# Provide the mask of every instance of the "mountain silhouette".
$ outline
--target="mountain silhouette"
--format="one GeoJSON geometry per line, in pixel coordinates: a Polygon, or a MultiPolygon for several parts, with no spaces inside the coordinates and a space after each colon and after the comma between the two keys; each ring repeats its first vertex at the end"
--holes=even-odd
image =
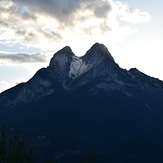
{"type": "Polygon", "coordinates": [[[94,153],[96,161],[101,163],[116,162],[143,162],[153,162],[158,163],[163,161],[163,82],[155,78],[149,76],[141,72],[135,68],[128,70],[122,69],[115,61],[106,47],[102,44],[96,43],[88,50],[84,56],[80,57],[75,56],[70,47],[66,46],[55,54],[52,58],[48,67],[38,70],[34,76],[29,81],[20,84],[0,94],[0,123],[5,122],[11,129],[12,133],[18,132],[26,137],[30,143],[34,145],[36,154],[41,162],[46,158],[57,158],[61,163],[68,162],[74,163],[81,158],[86,151],[90,150],[94,153]],[[39,156],[44,153],[41,157],[39,156]]]}

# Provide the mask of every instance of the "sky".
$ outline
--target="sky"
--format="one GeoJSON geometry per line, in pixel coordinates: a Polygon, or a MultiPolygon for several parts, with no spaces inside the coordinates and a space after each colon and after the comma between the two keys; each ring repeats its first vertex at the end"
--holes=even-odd
{"type": "Polygon", "coordinates": [[[119,66],[128,70],[135,67],[146,74],[163,80],[163,63],[162,65],[163,57],[163,20],[162,22],[163,9],[162,11],[163,1],[159,0],[142,0],[133,1],[135,0],[118,1],[112,0],[0,0],[0,92],[16,85],[21,82],[25,82],[31,78],[39,68],[48,66],[50,59],[54,54],[56,52],[65,46],[70,46],[73,52],[78,56],[84,55],[94,43],[98,42],[104,44],[108,49],[119,66]]]}

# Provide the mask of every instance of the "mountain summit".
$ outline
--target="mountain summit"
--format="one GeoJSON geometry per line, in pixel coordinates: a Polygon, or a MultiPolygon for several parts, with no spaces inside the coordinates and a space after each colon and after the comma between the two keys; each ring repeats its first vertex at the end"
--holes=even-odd
{"type": "Polygon", "coordinates": [[[74,54],[69,46],[67,46],[55,53],[50,62],[49,67],[40,69],[27,83],[21,84],[13,88],[8,91],[3,92],[0,96],[0,100],[1,106],[5,106],[10,107],[20,104],[35,100],[55,92],[55,90],[61,87],[68,91],[75,89],[75,88],[83,86],[99,77],[110,73],[111,69],[115,66],[117,67],[116,63],[115,63],[113,58],[107,48],[103,44],[95,43],[87,53],[82,57],[78,57],[74,54]],[[14,92],[14,97],[10,98],[9,93],[14,92]],[[84,78],[85,75],[89,77],[84,78]]]}
{"type": "MultiPolygon", "coordinates": [[[[103,163],[114,162],[143,162],[163,162],[162,154],[163,150],[163,82],[155,78],[153,78],[141,72],[135,68],[128,70],[122,69],[115,61],[106,47],[102,44],[96,43],[88,50],[84,56],[80,57],[75,56],[70,47],[66,46],[55,54],[52,58],[48,67],[38,70],[34,76],[29,81],[20,84],[0,94],[0,123],[5,122],[12,127],[12,131],[17,129],[35,145],[36,149],[36,153],[39,157],[43,152],[45,157],[49,156],[58,158],[60,163],[68,162],[75,163],[77,158],[80,158],[86,151],[91,150],[97,155],[97,162],[103,163]]],[[[40,158],[41,163],[44,158],[40,158]]]]}
{"type": "Polygon", "coordinates": [[[53,94],[58,90],[62,89],[67,92],[71,92],[75,90],[86,86],[93,82],[92,87],[98,88],[98,90],[104,90],[109,93],[112,91],[118,90],[126,94],[130,95],[134,94],[129,90],[136,88],[141,89],[145,91],[149,91],[153,93],[157,90],[157,91],[161,92],[163,87],[163,82],[156,79],[148,76],[136,69],[132,69],[128,71],[121,68],[118,65],[114,60],[107,48],[103,44],[95,43],[86,53],[83,57],[78,57],[74,54],[69,46],[67,46],[55,53],[50,62],[49,67],[40,69],[27,83],[23,83],[4,92],[0,94],[0,105],[3,107],[12,107],[21,104],[26,103],[37,100],[48,95],[53,94]]]}
{"type": "Polygon", "coordinates": [[[114,61],[114,60],[107,48],[102,44],[96,43],[91,47],[91,49],[87,51],[87,52],[83,57],[83,58],[87,58],[89,61],[91,58],[95,60],[96,58],[97,60],[96,61],[100,58],[107,57],[114,61]]]}

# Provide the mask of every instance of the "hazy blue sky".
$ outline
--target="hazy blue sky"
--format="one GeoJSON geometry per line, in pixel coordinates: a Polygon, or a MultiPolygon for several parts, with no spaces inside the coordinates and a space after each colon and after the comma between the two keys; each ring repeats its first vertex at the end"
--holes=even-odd
{"type": "Polygon", "coordinates": [[[163,57],[163,30],[162,32],[163,26],[162,20],[163,10],[162,11],[163,1],[159,0],[136,0],[119,1],[107,0],[12,0],[0,0],[0,92],[20,82],[26,81],[34,75],[34,74],[39,68],[48,66],[49,61],[50,59],[56,51],[67,45],[71,46],[72,49],[76,55],[84,55],[87,50],[96,42],[102,43],[106,45],[117,63],[123,68],[130,69],[131,67],[135,67],[147,74],[163,80],[163,63],[162,65],[163,57]]]}

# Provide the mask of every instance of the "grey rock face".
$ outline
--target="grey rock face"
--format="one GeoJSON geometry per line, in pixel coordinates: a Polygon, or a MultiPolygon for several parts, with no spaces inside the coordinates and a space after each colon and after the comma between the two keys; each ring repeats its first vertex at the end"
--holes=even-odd
{"type": "Polygon", "coordinates": [[[156,79],[150,77],[142,73],[136,69],[131,69],[128,71],[121,68],[115,62],[113,58],[107,48],[103,44],[95,43],[86,53],[83,57],[79,57],[75,56],[70,47],[67,46],[62,49],[56,53],[53,56],[48,67],[40,69],[27,83],[21,84],[6,91],[0,94],[0,105],[2,106],[11,107],[20,104],[27,103],[31,101],[40,99],[51,94],[57,94],[60,89],[64,89],[65,91],[70,92],[85,86],[92,83],[92,87],[91,89],[104,91],[108,93],[118,90],[122,92],[127,95],[133,96],[133,89],[140,89],[151,92],[162,94],[163,88],[163,82],[156,79]]]}
{"type": "Polygon", "coordinates": [[[60,82],[62,82],[68,78],[68,75],[70,70],[70,66],[73,59],[74,54],[71,49],[71,48],[67,46],[65,47],[56,53],[51,60],[48,68],[51,69],[56,76],[57,80],[60,82]]]}
{"type": "Polygon", "coordinates": [[[66,47],[57,52],[52,58],[48,67],[40,69],[28,82],[20,84],[0,94],[0,123],[6,122],[17,134],[17,128],[29,140],[38,154],[38,162],[45,162],[50,155],[55,160],[60,158],[59,162],[66,162],[77,163],[76,158],[82,158],[84,153],[91,149],[97,159],[96,162],[104,163],[113,162],[129,163],[132,162],[163,162],[162,152],[163,150],[163,89],[163,82],[159,80],[146,75],[135,68],[128,70],[122,69],[114,60],[110,53],[104,45],[96,43],[92,47],[83,57],[79,57],[75,56],[70,47],[66,47]],[[60,153],[60,157],[55,157],[60,153]]]}

